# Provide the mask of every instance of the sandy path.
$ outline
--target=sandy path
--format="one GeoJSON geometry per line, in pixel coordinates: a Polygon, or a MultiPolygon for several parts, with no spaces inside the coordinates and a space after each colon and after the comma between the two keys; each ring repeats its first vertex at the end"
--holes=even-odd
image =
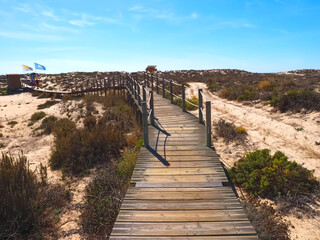
{"type": "MultiPolygon", "coordinates": [[[[306,168],[315,170],[315,175],[320,178],[320,146],[315,144],[316,141],[320,143],[320,113],[298,114],[284,114],[272,112],[272,107],[257,104],[253,106],[246,106],[240,103],[229,101],[219,97],[206,90],[206,85],[202,83],[189,83],[192,89],[203,89],[205,98],[212,102],[212,121],[216,122],[221,118],[227,121],[232,122],[237,126],[242,126],[246,128],[248,132],[247,143],[244,145],[232,142],[227,144],[220,138],[214,138],[213,144],[217,152],[221,157],[222,161],[228,166],[230,166],[247,152],[265,148],[271,149],[272,153],[279,150],[285,153],[289,160],[303,164],[306,168]],[[297,132],[296,128],[303,129],[297,132]]],[[[294,227],[291,230],[291,239],[306,240],[315,240],[320,239],[320,217],[310,218],[304,217],[300,220],[291,214],[285,218],[290,221],[294,227]]],[[[198,92],[187,89],[186,95],[190,97],[198,92]]],[[[193,113],[197,114],[197,110],[193,113]]]]}
{"type": "MultiPolygon", "coordinates": [[[[275,113],[271,111],[271,107],[258,104],[254,106],[244,106],[243,104],[222,99],[211,93],[205,90],[204,93],[206,99],[212,101],[212,121],[216,122],[221,118],[235,123],[236,126],[242,126],[246,128],[248,132],[248,139],[249,145],[244,148],[245,151],[258,149],[269,148],[273,152],[280,150],[286,154],[290,160],[295,161],[302,164],[309,169],[315,169],[315,175],[320,177],[320,146],[315,144],[316,141],[320,143],[320,113],[300,114],[287,114],[275,113]],[[297,132],[296,128],[302,128],[303,130],[297,132]]],[[[230,164],[237,160],[239,156],[242,156],[244,152],[239,152],[242,148],[238,148],[234,154],[222,155],[223,159],[230,164]]],[[[224,152],[231,150],[229,145],[214,142],[214,146],[224,152]]],[[[205,84],[201,83],[189,83],[193,89],[206,88],[205,84]]],[[[191,94],[189,89],[187,94],[191,94]]],[[[235,145],[231,143],[231,148],[235,145]]]]}

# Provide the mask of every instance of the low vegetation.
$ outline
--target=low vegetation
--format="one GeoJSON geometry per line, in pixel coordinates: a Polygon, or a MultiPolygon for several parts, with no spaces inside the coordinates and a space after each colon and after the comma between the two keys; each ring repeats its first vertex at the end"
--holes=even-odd
{"type": "Polygon", "coordinates": [[[49,100],[47,101],[43,104],[38,105],[37,109],[39,110],[43,109],[48,108],[58,103],[59,103],[59,101],[53,100],[49,100]]]}
{"type": "Polygon", "coordinates": [[[141,142],[137,146],[123,154],[119,161],[110,166],[108,169],[100,170],[96,177],[88,186],[86,190],[86,200],[81,218],[84,231],[89,235],[91,239],[103,239],[107,236],[110,236],[112,229],[120,208],[134,168],[138,155],[139,149],[142,145],[141,142]]]}
{"type": "Polygon", "coordinates": [[[289,230],[290,224],[284,220],[282,215],[273,208],[272,205],[262,201],[255,198],[251,198],[247,199],[242,199],[241,203],[245,211],[245,212],[261,240],[290,240],[289,234],[289,230]]]}
{"type": "Polygon", "coordinates": [[[16,121],[11,121],[6,124],[10,125],[12,127],[17,124],[19,123],[16,121]]]}
{"type": "Polygon", "coordinates": [[[314,92],[316,91],[301,89],[303,90],[293,90],[289,91],[285,94],[277,97],[275,97],[270,101],[271,105],[275,107],[281,111],[282,112],[292,111],[295,112],[299,112],[303,109],[308,110],[313,110],[320,111],[320,93],[314,92]]]}
{"type": "Polygon", "coordinates": [[[295,162],[289,161],[287,157],[282,152],[278,151],[274,155],[270,155],[270,150],[266,149],[262,150],[258,150],[254,152],[246,154],[242,159],[235,163],[233,167],[228,171],[234,183],[247,191],[252,196],[268,197],[273,199],[278,196],[285,196],[289,194],[296,195],[306,194],[314,191],[314,190],[319,184],[312,171],[305,168],[301,165],[295,162]]]}
{"type": "Polygon", "coordinates": [[[41,112],[37,112],[33,114],[32,115],[30,119],[30,124],[29,122],[28,126],[32,126],[34,123],[43,118],[46,116],[46,113],[42,111],[41,112]]]}
{"type": "Polygon", "coordinates": [[[50,164],[53,169],[61,169],[66,173],[79,175],[84,173],[98,163],[109,163],[120,156],[120,150],[124,148],[127,144],[125,136],[128,132],[132,130],[135,125],[130,107],[126,105],[121,98],[111,97],[101,97],[92,95],[92,97],[86,96],[84,100],[85,103],[91,105],[95,102],[98,101],[104,105],[105,112],[102,116],[98,118],[90,114],[83,120],[84,128],[75,128],[75,124],[66,119],[62,123],[59,119],[53,124],[52,131],[55,136],[55,146],[50,159],[50,164]]]}
{"type": "Polygon", "coordinates": [[[226,142],[235,141],[244,141],[247,135],[247,131],[244,127],[240,126],[236,127],[233,123],[228,122],[223,119],[220,119],[215,125],[215,129],[216,133],[218,136],[223,138],[226,142]]]}
{"type": "Polygon", "coordinates": [[[30,170],[26,157],[22,156],[15,158],[8,155],[2,154],[0,161],[0,239],[42,239],[49,236],[56,238],[56,229],[55,224],[56,222],[55,209],[60,208],[68,201],[69,197],[68,192],[61,186],[47,184],[47,177],[46,168],[40,165],[39,174],[39,178],[36,172],[30,170]]]}
{"type": "MultiPolygon", "coordinates": [[[[198,107],[195,107],[198,106],[199,105],[199,101],[197,97],[196,96],[192,96],[192,98],[187,98],[185,103],[185,107],[187,111],[193,111],[198,109],[198,107]],[[192,104],[188,103],[191,102],[192,104]],[[195,106],[193,105],[197,105],[195,106]]],[[[175,97],[174,100],[174,104],[179,105],[177,106],[182,107],[182,99],[180,98],[175,97]]]]}

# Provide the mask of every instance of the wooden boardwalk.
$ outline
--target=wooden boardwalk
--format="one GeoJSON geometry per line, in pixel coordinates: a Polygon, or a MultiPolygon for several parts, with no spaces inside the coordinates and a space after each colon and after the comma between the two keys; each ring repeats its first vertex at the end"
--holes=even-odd
{"type": "Polygon", "coordinates": [[[194,239],[218,240],[235,239],[258,239],[255,232],[231,188],[222,166],[216,153],[212,149],[205,147],[205,127],[198,123],[198,119],[187,113],[183,113],[181,109],[160,96],[154,93],[154,112],[157,119],[157,126],[149,126],[149,137],[150,147],[142,148],[131,180],[131,185],[128,190],[115,224],[110,239],[116,240],[135,239],[171,240],[194,239]]]}

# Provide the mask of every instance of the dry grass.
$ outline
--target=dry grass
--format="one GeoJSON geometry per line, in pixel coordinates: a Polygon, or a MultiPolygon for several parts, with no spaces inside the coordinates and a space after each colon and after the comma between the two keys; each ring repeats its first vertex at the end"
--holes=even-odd
{"type": "Polygon", "coordinates": [[[38,179],[36,172],[30,171],[26,157],[20,156],[17,158],[3,154],[0,160],[0,239],[42,239],[49,235],[56,239],[56,228],[54,218],[54,209],[62,207],[68,199],[68,194],[64,187],[55,185],[48,185],[46,179],[47,179],[46,168],[41,165],[39,171],[40,179],[38,179]]]}

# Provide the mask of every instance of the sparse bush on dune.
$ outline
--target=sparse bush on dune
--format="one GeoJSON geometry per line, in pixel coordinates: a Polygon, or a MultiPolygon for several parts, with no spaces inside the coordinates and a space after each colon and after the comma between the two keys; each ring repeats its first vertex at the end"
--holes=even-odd
{"type": "Polygon", "coordinates": [[[81,218],[82,225],[84,230],[88,235],[88,239],[105,239],[105,236],[110,236],[114,224],[127,188],[139,153],[139,149],[142,145],[140,140],[136,147],[124,153],[118,164],[112,165],[107,170],[101,170],[97,174],[94,180],[90,183],[86,189],[86,199],[81,218]]]}
{"type": "Polygon", "coordinates": [[[237,127],[232,123],[228,122],[223,119],[220,119],[215,125],[215,130],[218,136],[223,138],[226,142],[229,142],[235,140],[242,141],[246,138],[247,132],[247,130],[243,127],[241,126],[237,127]]]}
{"type": "Polygon", "coordinates": [[[3,154],[0,158],[0,239],[43,239],[48,233],[51,237],[56,238],[56,231],[53,212],[55,208],[59,208],[63,206],[68,199],[68,194],[63,186],[48,185],[46,181],[46,167],[40,166],[40,180],[35,173],[29,169],[26,157],[20,156],[17,158],[3,154]]]}
{"type": "Polygon", "coordinates": [[[303,109],[320,111],[320,93],[314,92],[316,91],[306,90],[297,90],[295,91],[289,91],[284,95],[276,97],[275,97],[270,101],[271,105],[277,108],[282,112],[285,112],[290,110],[295,112],[299,112],[303,109]]]}
{"type": "MultiPolygon", "coordinates": [[[[121,150],[126,144],[125,134],[131,130],[135,126],[132,115],[132,110],[128,106],[124,104],[122,99],[121,99],[104,102],[105,106],[109,106],[103,116],[98,119],[92,115],[87,116],[84,120],[84,128],[76,129],[74,124],[69,123],[64,125],[68,129],[58,130],[62,127],[57,127],[58,121],[54,124],[53,131],[55,138],[55,146],[50,159],[50,164],[53,169],[63,169],[64,172],[75,174],[81,174],[99,162],[109,162],[114,158],[119,156],[121,150]]],[[[106,101],[99,97],[89,98],[86,100],[92,104],[96,101],[106,101]]]]}
{"type": "Polygon", "coordinates": [[[260,240],[290,240],[289,233],[289,229],[290,225],[289,222],[284,220],[281,214],[278,213],[271,205],[266,202],[261,202],[260,200],[253,198],[249,198],[249,199],[241,201],[243,207],[245,212],[257,233],[260,240]]]}
{"type": "Polygon", "coordinates": [[[278,196],[284,196],[288,194],[296,195],[309,193],[314,191],[314,189],[320,185],[313,174],[313,171],[307,169],[298,163],[289,161],[287,157],[282,152],[278,151],[274,155],[270,155],[270,150],[264,149],[265,150],[260,150],[250,153],[234,164],[232,168],[228,170],[233,182],[247,191],[250,195],[255,196],[274,198],[278,196]]]}
{"type": "MultiPolygon", "coordinates": [[[[186,99],[187,100],[185,103],[185,106],[187,111],[193,111],[199,108],[194,106],[194,105],[197,105],[198,106],[199,102],[198,98],[196,96],[192,96],[191,98],[188,98],[186,99]],[[193,103],[191,104],[189,102],[193,103]],[[188,103],[187,101],[189,101],[188,103]],[[194,104],[194,105],[191,105],[194,104]]],[[[181,98],[174,97],[174,104],[178,105],[179,107],[182,107],[182,99],[181,98]]]]}

